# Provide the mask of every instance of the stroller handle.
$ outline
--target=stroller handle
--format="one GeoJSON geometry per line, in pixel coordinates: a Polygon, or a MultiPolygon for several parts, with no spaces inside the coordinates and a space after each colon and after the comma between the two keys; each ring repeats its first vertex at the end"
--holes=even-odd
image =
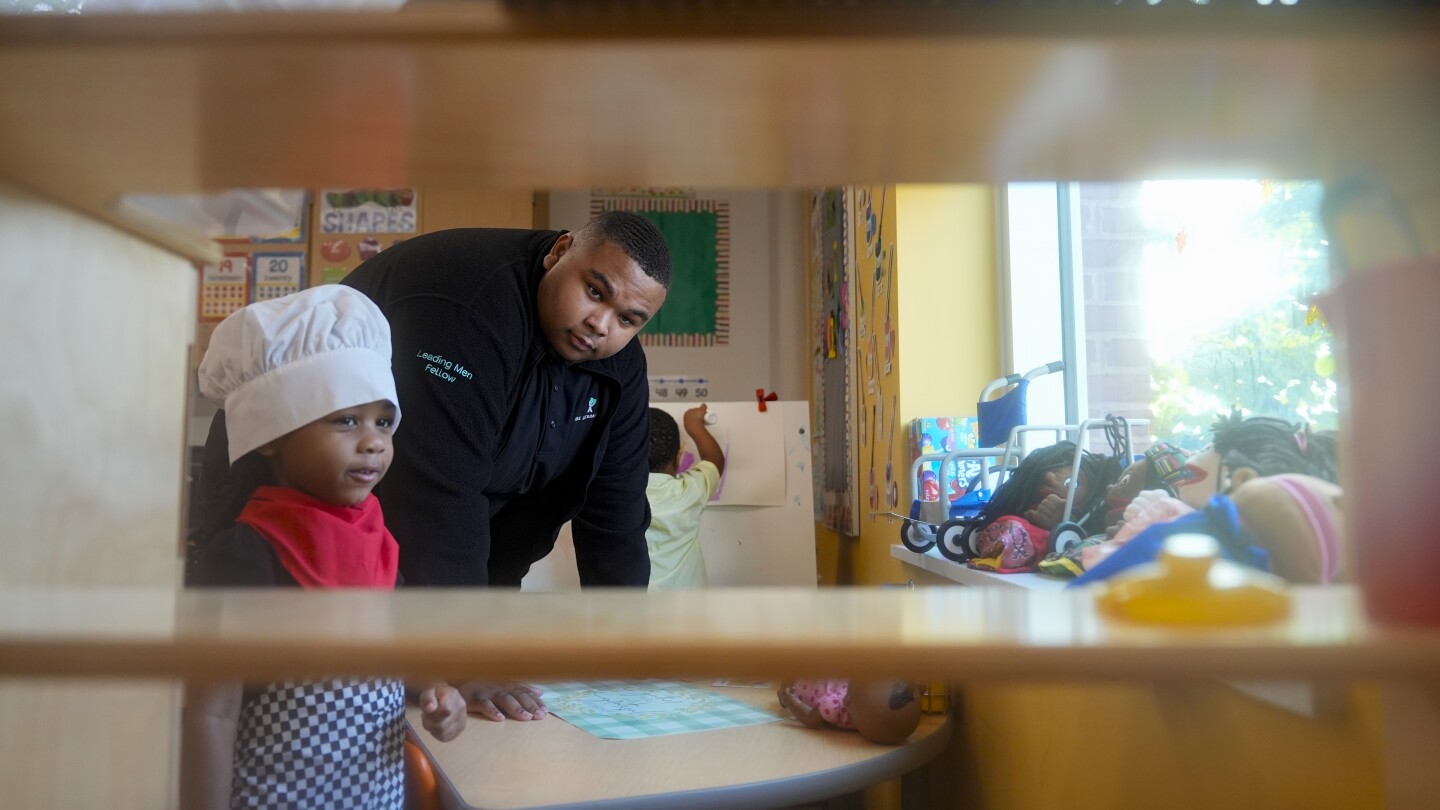
{"type": "Polygon", "coordinates": [[[992,393],[1009,385],[1015,385],[1024,380],[1032,380],[1045,375],[1062,371],[1066,368],[1063,360],[1057,360],[1034,368],[1022,374],[1013,373],[991,381],[980,391],[979,402],[987,401],[992,393]]]}

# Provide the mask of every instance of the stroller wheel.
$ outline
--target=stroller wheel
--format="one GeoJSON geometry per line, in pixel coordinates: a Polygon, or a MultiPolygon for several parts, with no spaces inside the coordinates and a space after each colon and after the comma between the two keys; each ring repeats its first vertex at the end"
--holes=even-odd
{"type": "Polygon", "coordinates": [[[936,536],[935,529],[929,524],[906,519],[902,523],[900,533],[901,541],[905,548],[916,553],[925,553],[936,544],[936,536]]]}
{"type": "Polygon", "coordinates": [[[1063,553],[1073,546],[1085,540],[1088,535],[1084,529],[1076,523],[1067,521],[1059,524],[1051,530],[1051,551],[1063,553]]]}
{"type": "Polygon", "coordinates": [[[936,531],[933,525],[923,522],[905,519],[902,523],[901,532],[901,541],[906,548],[917,553],[924,553],[934,546],[936,541],[936,531]]]}
{"type": "Polygon", "coordinates": [[[937,533],[937,546],[942,556],[952,561],[959,562],[965,562],[974,557],[973,553],[969,545],[969,539],[974,527],[959,519],[952,518],[942,523],[937,533]]]}

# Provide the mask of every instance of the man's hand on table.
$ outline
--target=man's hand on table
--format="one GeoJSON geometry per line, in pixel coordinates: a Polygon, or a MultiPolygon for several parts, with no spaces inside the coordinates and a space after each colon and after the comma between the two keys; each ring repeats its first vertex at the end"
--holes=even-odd
{"type": "Polygon", "coordinates": [[[496,683],[472,681],[462,684],[459,689],[466,702],[469,712],[493,721],[502,721],[508,718],[516,720],[540,720],[550,712],[539,696],[544,692],[540,688],[515,682],[496,683]]]}

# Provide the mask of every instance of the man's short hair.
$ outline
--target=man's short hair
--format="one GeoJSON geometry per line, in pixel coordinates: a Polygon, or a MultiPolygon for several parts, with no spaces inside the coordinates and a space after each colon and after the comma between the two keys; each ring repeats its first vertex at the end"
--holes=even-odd
{"type": "Polygon", "coordinates": [[[649,219],[634,212],[613,210],[604,212],[595,219],[578,229],[573,234],[575,241],[587,244],[596,239],[612,242],[618,246],[649,276],[668,290],[671,283],[671,257],[665,238],[656,225],[649,219]]]}
{"type": "Polygon", "coordinates": [[[676,461],[680,448],[680,436],[678,424],[670,414],[662,410],[653,407],[649,409],[650,427],[649,471],[653,473],[663,473],[676,461]]]}

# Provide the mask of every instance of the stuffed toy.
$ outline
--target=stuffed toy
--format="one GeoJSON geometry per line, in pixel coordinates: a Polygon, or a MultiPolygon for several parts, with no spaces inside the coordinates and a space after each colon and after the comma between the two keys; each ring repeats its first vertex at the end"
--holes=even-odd
{"type": "Polygon", "coordinates": [[[873,742],[890,745],[903,743],[918,727],[920,716],[920,690],[916,684],[899,680],[887,681],[802,680],[783,684],[777,694],[780,704],[809,728],[830,727],[855,730],[864,738],[873,742]]]}
{"type": "Polygon", "coordinates": [[[1235,485],[1230,496],[1240,514],[1242,526],[1255,544],[1268,552],[1271,572],[1292,583],[1323,584],[1349,579],[1343,532],[1342,489],[1334,483],[1311,476],[1292,474],[1249,476],[1235,485]]]}
{"type": "Polygon", "coordinates": [[[1285,473],[1298,473],[1339,483],[1334,431],[1311,431],[1309,427],[1270,417],[1257,416],[1245,418],[1236,410],[1212,425],[1213,442],[1209,447],[1189,459],[1186,477],[1177,484],[1178,497],[1193,508],[1203,508],[1212,495],[1226,491],[1253,476],[1270,476],[1285,473]]]}

